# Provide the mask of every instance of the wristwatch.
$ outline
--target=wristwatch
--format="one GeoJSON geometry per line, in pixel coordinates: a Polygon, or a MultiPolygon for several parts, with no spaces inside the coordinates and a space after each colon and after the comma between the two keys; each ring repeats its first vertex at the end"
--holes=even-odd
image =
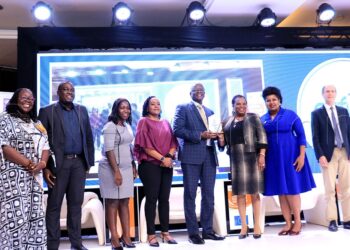
{"type": "Polygon", "coordinates": [[[160,159],[161,162],[163,162],[165,158],[163,155],[160,159]]]}

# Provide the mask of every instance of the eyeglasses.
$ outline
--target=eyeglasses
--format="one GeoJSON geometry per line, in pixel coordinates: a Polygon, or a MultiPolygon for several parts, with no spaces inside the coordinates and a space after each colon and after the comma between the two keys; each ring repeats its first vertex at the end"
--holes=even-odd
{"type": "Polygon", "coordinates": [[[21,101],[34,102],[35,100],[35,98],[31,97],[20,97],[19,100],[21,101]]]}
{"type": "Polygon", "coordinates": [[[60,91],[65,92],[69,92],[74,93],[75,91],[75,89],[67,88],[63,88],[61,89],[60,90],[60,91]]]}
{"type": "Polygon", "coordinates": [[[190,92],[195,93],[205,93],[205,90],[193,90],[190,92]]]}

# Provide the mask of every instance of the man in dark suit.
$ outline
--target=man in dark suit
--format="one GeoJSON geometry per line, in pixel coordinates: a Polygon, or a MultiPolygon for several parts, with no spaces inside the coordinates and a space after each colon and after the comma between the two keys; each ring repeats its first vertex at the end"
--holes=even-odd
{"type": "Polygon", "coordinates": [[[39,114],[39,119],[47,130],[51,149],[54,153],[56,163],[55,167],[44,169],[44,176],[49,188],[46,215],[46,222],[48,238],[48,250],[58,249],[60,237],[60,211],[64,195],[66,194],[68,215],[67,213],[67,223],[68,233],[71,244],[71,249],[87,249],[82,245],[81,234],[81,207],[83,202],[86,173],[94,163],[94,147],[92,133],[86,108],[80,105],[74,104],[75,90],[71,82],[64,82],[59,85],[57,92],[60,101],[40,109],[39,114]]]}
{"type": "Polygon", "coordinates": [[[337,210],[335,198],[336,191],[335,184],[338,175],[339,193],[339,199],[341,202],[344,222],[342,226],[346,229],[350,229],[350,147],[350,120],[348,111],[344,108],[335,105],[336,89],[334,85],[327,85],[322,88],[322,93],[325,100],[324,106],[312,112],[312,122],[313,144],[316,157],[321,165],[324,182],[326,199],[327,201],[326,216],[329,223],[328,230],[334,232],[338,230],[337,222],[337,210]]]}
{"type": "Polygon", "coordinates": [[[213,111],[203,106],[202,102],[205,95],[205,91],[203,85],[199,83],[191,87],[190,95],[192,100],[189,104],[178,105],[176,109],[174,121],[174,133],[180,140],[179,160],[180,160],[183,173],[184,193],[184,206],[186,223],[190,242],[194,244],[204,244],[204,239],[219,240],[223,240],[224,238],[216,235],[213,231],[212,226],[213,222],[214,202],[214,191],[217,161],[215,146],[213,139],[217,139],[217,134],[209,131],[208,117],[214,114],[213,111]],[[200,221],[203,229],[201,238],[199,232],[195,209],[195,202],[197,191],[198,181],[200,181],[201,193],[202,195],[200,221]]]}

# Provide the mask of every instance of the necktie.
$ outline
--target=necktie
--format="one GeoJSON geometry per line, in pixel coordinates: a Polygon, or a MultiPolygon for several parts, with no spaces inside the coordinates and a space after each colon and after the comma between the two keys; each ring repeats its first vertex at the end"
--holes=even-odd
{"type": "Polygon", "coordinates": [[[204,110],[202,106],[203,105],[197,105],[198,110],[203,121],[207,129],[208,131],[209,129],[209,127],[207,118],[204,110]]]}
{"type": "Polygon", "coordinates": [[[336,119],[335,116],[333,109],[333,107],[330,107],[331,112],[331,116],[333,125],[333,129],[334,131],[336,144],[338,148],[341,148],[342,147],[342,143],[340,133],[338,124],[336,119]]]}

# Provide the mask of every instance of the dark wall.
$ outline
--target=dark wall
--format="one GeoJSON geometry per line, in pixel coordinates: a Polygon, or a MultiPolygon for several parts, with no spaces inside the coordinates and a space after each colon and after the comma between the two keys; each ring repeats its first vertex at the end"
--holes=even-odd
{"type": "Polygon", "coordinates": [[[17,86],[17,70],[15,69],[3,67],[0,67],[0,91],[10,92],[14,92],[16,90],[17,86]]]}
{"type": "Polygon", "coordinates": [[[342,48],[350,48],[350,27],[328,27],[306,28],[267,28],[267,29],[256,27],[216,27],[212,26],[190,27],[147,27],[125,26],[116,26],[118,27],[82,28],[40,27],[34,28],[18,28],[18,82],[17,87],[26,87],[31,89],[36,93],[36,54],[40,51],[48,51],[54,49],[62,49],[66,50],[79,49],[107,49],[130,48],[140,49],[145,48],[183,48],[185,47],[207,49],[220,48],[242,50],[263,50],[267,48],[285,48],[289,49],[298,48],[331,48],[336,46],[342,48]]]}

